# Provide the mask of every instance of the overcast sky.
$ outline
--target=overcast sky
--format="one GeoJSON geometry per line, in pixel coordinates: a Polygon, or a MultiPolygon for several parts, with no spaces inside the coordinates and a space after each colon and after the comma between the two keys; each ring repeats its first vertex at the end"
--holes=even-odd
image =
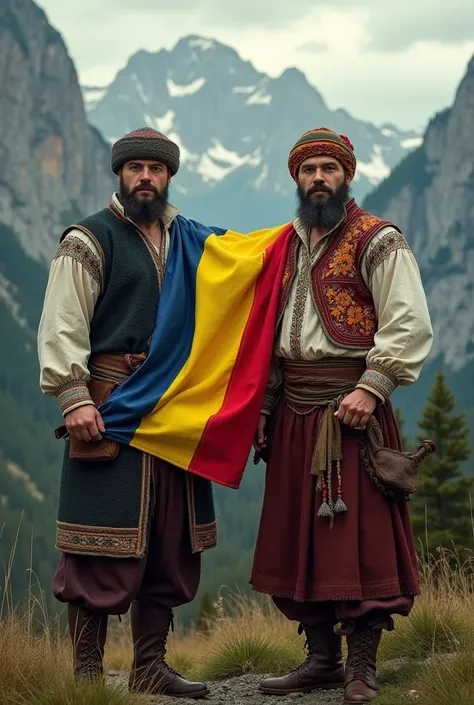
{"type": "Polygon", "coordinates": [[[140,49],[152,51],[172,47],[180,37],[193,34],[216,39],[235,47],[243,59],[250,60],[258,70],[276,76],[289,66],[298,66],[320,91],[331,108],[344,107],[356,116],[377,123],[392,121],[402,127],[423,128],[430,116],[451,103],[458,84],[474,51],[474,0],[397,0],[389,3],[379,0],[273,0],[143,0],[134,3],[129,0],[39,0],[53,26],[60,31],[75,62],[82,84],[106,86],[133,53],[140,49]]]}

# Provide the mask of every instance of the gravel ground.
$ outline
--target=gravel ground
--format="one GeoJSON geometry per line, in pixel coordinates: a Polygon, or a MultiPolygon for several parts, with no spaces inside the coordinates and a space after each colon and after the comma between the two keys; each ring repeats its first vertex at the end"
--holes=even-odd
{"type": "MultiPolygon", "coordinates": [[[[343,689],[335,691],[314,691],[308,694],[293,694],[289,696],[269,696],[258,693],[257,689],[261,676],[248,674],[242,676],[221,681],[209,683],[211,694],[205,698],[196,700],[168,698],[164,696],[158,696],[150,697],[150,705],[169,705],[178,703],[185,705],[281,705],[298,702],[302,705],[343,705],[343,689]]],[[[112,672],[108,674],[111,683],[121,688],[127,689],[128,673],[112,672]]]]}

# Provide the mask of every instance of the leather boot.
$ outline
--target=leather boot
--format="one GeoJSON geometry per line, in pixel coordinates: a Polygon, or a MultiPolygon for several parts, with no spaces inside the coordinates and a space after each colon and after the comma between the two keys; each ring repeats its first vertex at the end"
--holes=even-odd
{"type": "Polygon", "coordinates": [[[376,666],[377,652],[380,642],[383,629],[393,630],[393,621],[390,617],[388,620],[355,624],[352,633],[347,634],[348,655],[346,665],[346,673],[344,695],[344,705],[367,704],[377,696],[376,666]]]}
{"type": "Polygon", "coordinates": [[[300,625],[298,630],[300,634],[304,631],[306,635],[306,645],[308,652],[305,662],[282,677],[274,678],[265,678],[260,682],[259,691],[263,693],[275,695],[287,695],[291,693],[306,693],[316,689],[330,690],[344,687],[344,668],[342,656],[342,641],[341,636],[335,634],[332,623],[324,623],[316,626],[300,625]]]}
{"type": "Polygon", "coordinates": [[[88,680],[95,680],[103,678],[103,659],[107,630],[108,614],[68,604],[68,620],[73,649],[74,674],[75,678],[84,678],[88,680]]]}
{"type": "Polygon", "coordinates": [[[205,683],[188,681],[166,664],[165,659],[167,639],[172,622],[172,611],[159,605],[148,603],[133,602],[131,610],[131,621],[134,650],[134,658],[129,680],[129,691],[134,692],[153,694],[164,694],[168,696],[182,698],[197,698],[207,696],[210,692],[205,683]]]}

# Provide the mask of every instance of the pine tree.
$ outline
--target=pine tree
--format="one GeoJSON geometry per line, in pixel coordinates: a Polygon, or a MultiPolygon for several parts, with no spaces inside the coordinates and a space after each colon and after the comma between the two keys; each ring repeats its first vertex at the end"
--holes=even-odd
{"type": "Polygon", "coordinates": [[[205,592],[202,596],[199,606],[197,614],[196,629],[200,631],[205,631],[208,629],[209,623],[215,615],[215,609],[211,598],[208,592],[205,592]]]}
{"type": "Polygon", "coordinates": [[[443,372],[438,372],[421,419],[417,424],[422,432],[418,440],[431,439],[436,443],[436,451],[420,465],[420,486],[411,503],[411,511],[415,535],[431,553],[439,547],[460,549],[473,547],[473,529],[471,519],[471,506],[474,501],[473,480],[464,475],[460,468],[460,464],[468,459],[470,453],[465,413],[454,413],[455,399],[447,384],[443,372]]]}

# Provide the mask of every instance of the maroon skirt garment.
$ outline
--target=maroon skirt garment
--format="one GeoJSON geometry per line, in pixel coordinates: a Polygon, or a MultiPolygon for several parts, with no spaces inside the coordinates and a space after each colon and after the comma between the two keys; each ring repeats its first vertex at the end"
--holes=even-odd
{"type": "MultiPolygon", "coordinates": [[[[251,580],[253,590],[299,601],[363,601],[415,595],[419,593],[419,581],[412,529],[407,505],[390,501],[375,487],[359,459],[359,432],[342,425],[342,481],[343,499],[349,510],[345,513],[336,515],[331,529],[328,519],[317,516],[321,501],[321,492],[316,489],[317,478],[309,473],[322,409],[317,409],[306,415],[298,414],[282,400],[277,407],[272,425],[264,500],[251,580]]],[[[375,415],[380,424],[386,446],[400,450],[400,439],[391,404],[378,405],[375,415]]],[[[333,488],[338,485],[335,471],[332,478],[333,488]]]]}

